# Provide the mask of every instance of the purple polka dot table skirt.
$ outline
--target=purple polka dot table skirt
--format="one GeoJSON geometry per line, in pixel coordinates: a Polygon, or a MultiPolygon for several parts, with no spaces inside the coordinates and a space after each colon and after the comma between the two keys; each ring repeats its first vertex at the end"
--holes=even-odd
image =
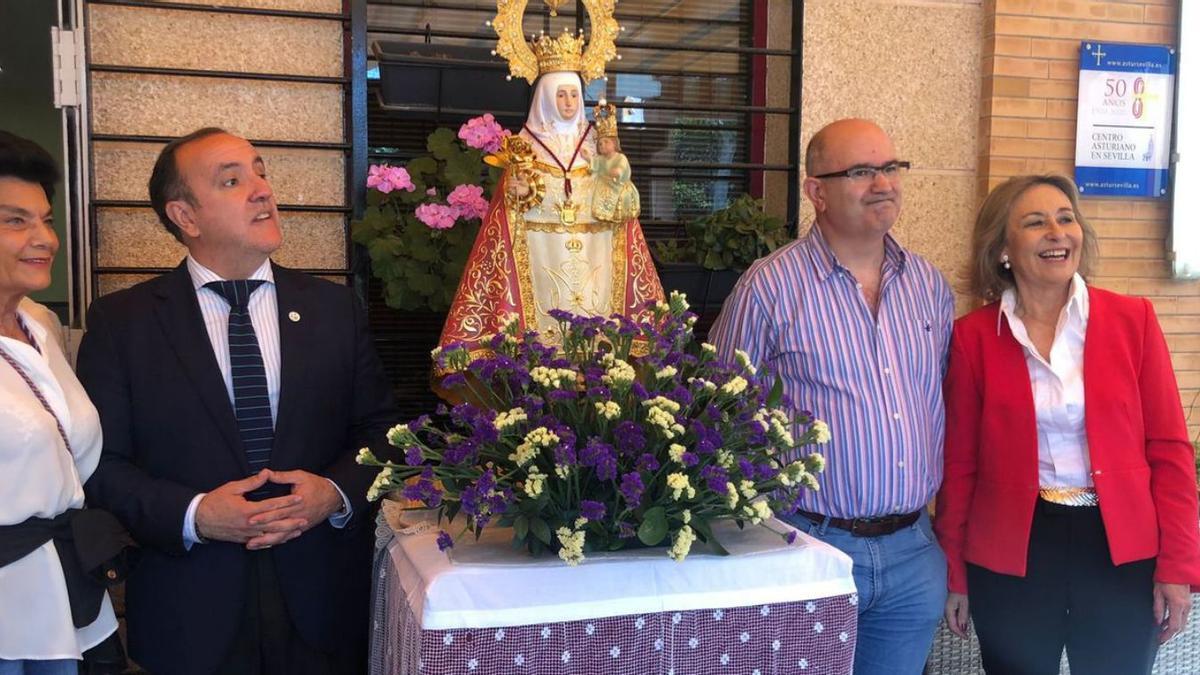
{"type": "MultiPolygon", "coordinates": [[[[398,571],[395,556],[404,556],[400,546],[388,546],[391,534],[382,532],[376,557],[371,664],[371,675],[515,674],[642,675],[777,675],[787,673],[851,674],[856,637],[856,597],[854,593],[735,606],[646,612],[517,625],[499,625],[485,619],[486,627],[425,628],[419,615],[421,604],[414,596],[412,577],[398,571]]],[[[496,570],[496,583],[504,584],[503,570],[496,570]]]]}

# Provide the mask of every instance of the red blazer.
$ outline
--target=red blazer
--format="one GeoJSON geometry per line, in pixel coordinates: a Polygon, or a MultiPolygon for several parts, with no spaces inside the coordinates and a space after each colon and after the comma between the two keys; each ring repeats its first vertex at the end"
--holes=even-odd
{"type": "MultiPolygon", "coordinates": [[[[1150,301],[1089,287],[1089,310],[1084,357],[1085,421],[1093,479],[1114,565],[1157,557],[1156,582],[1200,584],[1200,531],[1194,458],[1168,350],[1150,301]]],[[[951,592],[967,593],[966,561],[999,573],[1024,577],[1033,515],[1039,491],[1037,434],[1032,389],[1023,350],[1004,319],[998,323],[999,303],[992,303],[956,321],[944,391],[946,411],[945,476],[936,501],[935,531],[948,559],[948,584],[951,592]]]]}

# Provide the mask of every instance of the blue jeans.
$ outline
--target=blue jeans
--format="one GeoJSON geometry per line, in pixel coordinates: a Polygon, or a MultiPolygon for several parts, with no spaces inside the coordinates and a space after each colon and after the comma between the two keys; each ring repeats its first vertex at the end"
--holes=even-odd
{"type": "Polygon", "coordinates": [[[892,534],[878,537],[855,537],[846,531],[796,515],[785,519],[795,527],[847,553],[853,560],[853,575],[858,595],[858,630],[854,671],[855,675],[921,675],[937,626],[943,614],[947,594],[945,558],[933,535],[927,514],[923,513],[917,522],[892,534]]]}
{"type": "Polygon", "coordinates": [[[80,661],[71,659],[51,660],[7,660],[0,657],[0,675],[77,675],[80,661]]]}

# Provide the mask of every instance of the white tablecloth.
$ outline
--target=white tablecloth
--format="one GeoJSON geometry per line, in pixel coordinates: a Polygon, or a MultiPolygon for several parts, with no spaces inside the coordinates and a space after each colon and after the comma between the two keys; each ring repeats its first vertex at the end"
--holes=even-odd
{"type": "MultiPolygon", "coordinates": [[[[592,553],[578,567],[570,567],[552,553],[535,559],[511,546],[511,530],[488,529],[477,543],[469,534],[459,540],[448,556],[435,547],[436,530],[396,536],[387,549],[414,616],[424,630],[500,627],[660,612],[794,602],[855,593],[851,559],[841,551],[801,533],[790,546],[777,534],[753,525],[740,530],[730,521],[714,524],[715,534],[732,555],[719,557],[698,541],[685,562],[678,563],[668,557],[664,548],[626,550],[612,553],[592,553]]],[[[774,530],[788,531],[787,524],[772,522],[774,530]]]]}

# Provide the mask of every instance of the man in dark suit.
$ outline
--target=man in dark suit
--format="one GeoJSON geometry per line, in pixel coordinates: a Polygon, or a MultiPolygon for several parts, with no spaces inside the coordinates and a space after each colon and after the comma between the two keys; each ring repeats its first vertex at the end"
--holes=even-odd
{"type": "Polygon", "coordinates": [[[144,547],[144,557],[126,585],[130,655],[151,673],[364,673],[370,580],[371,514],[365,496],[374,474],[354,463],[358,447],[384,448],[386,430],[396,420],[392,394],[350,289],[274,265],[268,257],[281,245],[278,213],[262,159],[248,141],[217,129],[202,129],[165,146],[150,178],[151,201],[163,225],[188,248],[188,257],[172,272],[94,301],[78,357],[78,374],[99,411],[105,436],[101,464],[86,486],[89,502],[114,511],[144,547]]]}

